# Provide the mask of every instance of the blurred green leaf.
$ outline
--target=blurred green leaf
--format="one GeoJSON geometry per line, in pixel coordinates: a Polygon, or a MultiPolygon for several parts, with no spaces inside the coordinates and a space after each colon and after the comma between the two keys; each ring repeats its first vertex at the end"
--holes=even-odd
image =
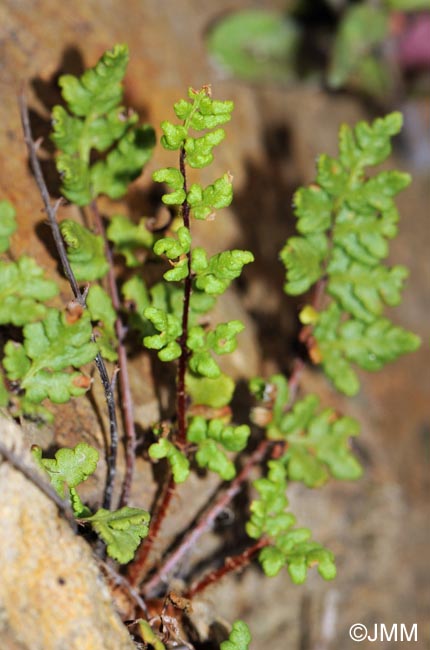
{"type": "Polygon", "coordinates": [[[116,361],[118,357],[117,350],[118,343],[115,328],[115,324],[117,316],[112,304],[111,298],[101,286],[94,285],[90,287],[87,297],[87,305],[92,321],[97,323],[94,333],[98,348],[102,356],[109,361],[116,361]]]}
{"type": "Polygon", "coordinates": [[[328,76],[328,82],[331,87],[338,88],[346,83],[351,75],[359,70],[364,58],[371,53],[373,48],[381,43],[385,38],[388,32],[388,13],[382,9],[367,3],[362,3],[347,8],[343,15],[334,43],[328,76]]]}
{"type": "Polygon", "coordinates": [[[287,282],[285,285],[285,291],[291,295],[297,295],[305,292],[317,281],[322,277],[324,271],[323,266],[323,262],[327,252],[328,244],[325,236],[319,233],[305,237],[290,237],[279,255],[287,268],[287,282]]]}
{"type": "Polygon", "coordinates": [[[8,391],[5,383],[2,374],[0,374],[0,407],[2,408],[7,406],[9,402],[9,393],[8,391]]]}
{"type": "Polygon", "coordinates": [[[350,364],[353,363],[366,370],[371,371],[379,370],[387,363],[396,359],[403,354],[417,350],[420,344],[420,339],[414,334],[400,327],[393,325],[387,318],[378,318],[368,324],[364,322],[354,319],[342,321],[342,310],[333,303],[325,312],[321,312],[314,333],[321,354],[324,370],[339,390],[349,395],[355,395],[359,388],[358,380],[350,364]]]}
{"type": "Polygon", "coordinates": [[[390,268],[380,265],[370,266],[353,261],[341,247],[334,247],[331,260],[327,268],[329,276],[329,280],[327,290],[329,294],[335,298],[342,309],[358,319],[369,323],[373,321],[375,317],[381,315],[386,305],[393,306],[399,305],[401,301],[401,293],[404,281],[409,275],[408,270],[403,266],[397,266],[390,268]]]}
{"type": "Polygon", "coordinates": [[[384,2],[391,10],[404,11],[417,11],[421,10],[430,9],[430,0],[384,0],[384,2]]]}
{"type": "Polygon", "coordinates": [[[142,125],[127,131],[123,137],[118,141],[114,149],[108,153],[105,160],[96,162],[91,169],[91,179],[93,196],[105,194],[112,199],[119,199],[126,193],[131,182],[135,180],[141,173],[143,167],[150,160],[155,143],[155,136],[153,128],[148,125],[142,125]]]}
{"type": "Polygon", "coordinates": [[[287,82],[295,76],[294,69],[300,36],[299,27],[294,21],[274,12],[262,9],[247,9],[230,14],[220,20],[209,33],[208,40],[208,50],[214,61],[225,71],[230,74],[249,81],[276,81],[287,82]]]}
{"type": "Polygon", "coordinates": [[[108,271],[109,267],[105,253],[105,247],[103,238],[99,235],[95,235],[89,230],[77,222],[65,218],[60,224],[61,233],[66,243],[68,257],[74,274],[78,282],[86,282],[98,279],[104,277],[108,271]]]}
{"type": "Polygon", "coordinates": [[[235,383],[229,376],[222,374],[216,378],[212,378],[197,376],[187,372],[186,379],[186,390],[194,404],[206,405],[213,408],[220,408],[230,403],[235,389],[235,383]]]}
{"type": "Polygon", "coordinates": [[[14,208],[10,202],[5,200],[0,200],[0,254],[9,249],[11,235],[14,233],[17,227],[15,219],[16,213],[14,208]]]}
{"type": "Polygon", "coordinates": [[[62,182],[62,186],[61,190],[64,196],[72,203],[81,206],[90,204],[94,196],[92,191],[90,170],[86,162],[78,158],[62,152],[59,152],[56,159],[56,164],[57,170],[60,175],[62,182]]]}
{"type": "Polygon", "coordinates": [[[124,215],[114,215],[111,219],[106,232],[108,239],[115,244],[115,252],[121,254],[125,257],[126,265],[131,268],[138,266],[140,262],[136,254],[139,249],[151,250],[157,237],[147,227],[147,219],[142,217],[136,225],[124,215]]]}
{"type": "Polygon", "coordinates": [[[39,267],[33,258],[22,256],[15,262],[6,262],[0,261],[0,324],[10,323],[16,326],[20,326],[42,318],[46,315],[47,309],[43,303],[58,294],[58,288],[55,282],[45,279],[43,269],[39,267]]]}

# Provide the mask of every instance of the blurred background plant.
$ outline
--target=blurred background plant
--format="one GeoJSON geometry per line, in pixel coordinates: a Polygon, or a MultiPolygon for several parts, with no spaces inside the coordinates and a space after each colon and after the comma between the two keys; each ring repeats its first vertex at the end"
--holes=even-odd
{"type": "Polygon", "coordinates": [[[241,10],[223,17],[210,29],[207,42],[212,58],[225,73],[249,81],[275,81],[283,84],[302,81],[322,84],[333,90],[345,89],[367,94],[379,101],[400,92],[428,92],[430,88],[430,0],[296,0],[289,3],[284,13],[260,9],[241,10]]]}

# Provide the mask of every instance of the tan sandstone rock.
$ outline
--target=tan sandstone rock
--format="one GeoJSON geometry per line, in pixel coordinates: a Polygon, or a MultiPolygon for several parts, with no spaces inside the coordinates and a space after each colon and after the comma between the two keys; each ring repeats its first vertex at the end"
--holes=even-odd
{"type": "MultiPolygon", "coordinates": [[[[5,650],[133,650],[134,646],[126,629],[113,608],[110,594],[87,544],[75,534],[65,519],[60,516],[56,505],[29,480],[0,456],[0,518],[1,524],[0,547],[0,647],[5,650]]],[[[32,464],[30,453],[23,448],[21,429],[11,421],[0,416],[0,434],[2,443],[12,450],[28,465],[32,464]]]]}

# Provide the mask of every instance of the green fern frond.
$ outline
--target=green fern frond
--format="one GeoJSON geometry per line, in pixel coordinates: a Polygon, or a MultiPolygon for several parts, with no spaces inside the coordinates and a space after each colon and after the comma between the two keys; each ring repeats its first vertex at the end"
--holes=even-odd
{"type": "Polygon", "coordinates": [[[394,201],[395,196],[410,183],[410,175],[395,171],[382,171],[368,179],[365,168],[382,163],[391,152],[391,138],[400,131],[402,124],[401,113],[393,113],[370,124],[361,121],[352,129],[345,125],[341,126],[339,137],[339,155],[338,159],[323,155],[318,160],[317,184],[297,190],[294,200],[298,231],[301,235],[289,239],[281,252],[281,258],[287,269],[286,292],[296,296],[307,291],[319,281],[325,280],[327,293],[332,299],[327,308],[312,319],[314,342],[311,356],[314,361],[320,363],[340,391],[353,396],[359,389],[358,378],[351,364],[355,364],[368,370],[376,370],[402,354],[418,349],[419,339],[413,334],[395,326],[383,316],[385,307],[399,305],[404,282],[409,273],[404,266],[389,267],[381,262],[388,254],[388,241],[397,234],[398,213],[394,201]]]}

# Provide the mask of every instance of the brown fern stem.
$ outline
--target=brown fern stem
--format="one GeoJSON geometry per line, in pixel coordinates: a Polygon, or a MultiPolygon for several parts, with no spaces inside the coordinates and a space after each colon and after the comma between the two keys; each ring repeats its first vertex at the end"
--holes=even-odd
{"type": "Polygon", "coordinates": [[[248,459],[240,472],[225,491],[221,493],[218,499],[207,509],[194,528],[187,533],[178,547],[174,550],[172,554],[165,559],[162,565],[144,586],[143,593],[146,597],[152,595],[157,589],[161,583],[167,583],[170,575],[188,552],[194,547],[200,537],[211,528],[216,518],[227,506],[231,502],[241,489],[244,483],[248,478],[255,465],[262,461],[272,442],[264,438],[259,444],[253,453],[248,459]]]}
{"type": "Polygon", "coordinates": [[[200,594],[208,587],[220,581],[223,577],[229,573],[241,570],[251,562],[257,552],[266,546],[271,542],[266,538],[262,538],[247,548],[241,553],[235,556],[226,558],[223,565],[217,569],[211,571],[204,576],[199,581],[192,585],[190,589],[183,596],[190,599],[199,594],[200,594]]]}
{"type": "MultiPolygon", "coordinates": [[[[191,249],[187,254],[188,272],[184,284],[183,312],[182,313],[182,332],[179,341],[181,352],[178,364],[177,381],[177,431],[176,442],[180,448],[186,447],[186,421],[187,399],[185,380],[189,354],[187,345],[190,302],[192,287],[191,254],[191,249]]],[[[185,227],[190,231],[190,207],[186,199],[182,205],[182,216],[185,227]]],[[[184,179],[184,191],[187,192],[187,184],[185,160],[185,150],[181,148],[179,166],[184,179]]]]}
{"type": "Polygon", "coordinates": [[[123,417],[125,437],[126,468],[122,486],[119,508],[128,504],[135,464],[136,433],[134,424],[133,405],[129,378],[127,354],[124,343],[126,332],[120,317],[121,302],[115,276],[112,252],[108,243],[104,226],[96,201],[92,200],[91,209],[94,216],[97,228],[104,241],[106,258],[109,266],[108,275],[109,291],[113,306],[117,316],[115,322],[115,329],[118,341],[118,347],[119,385],[121,397],[121,409],[123,417]]]}
{"type": "Polygon", "coordinates": [[[127,572],[127,579],[131,586],[138,586],[145,577],[147,561],[150,553],[157,538],[163,522],[166,516],[172,499],[175,492],[176,485],[171,475],[169,479],[165,484],[156,512],[152,516],[148,535],[138,550],[132,562],[128,565],[127,572]]]}
{"type": "MultiPolygon", "coordinates": [[[[27,147],[31,166],[44,206],[54,241],[65,275],[68,280],[76,300],[84,310],[86,306],[85,295],[81,291],[69,262],[56,216],[61,200],[52,206],[50,197],[37,154],[37,146],[33,138],[30,121],[28,107],[24,94],[19,97],[20,110],[25,142],[27,147]]],[[[112,497],[116,472],[117,448],[118,444],[118,432],[116,410],[112,384],[102,357],[99,352],[94,359],[103,385],[109,420],[110,441],[107,462],[107,474],[103,500],[103,507],[107,509],[111,508],[112,497]]]]}

